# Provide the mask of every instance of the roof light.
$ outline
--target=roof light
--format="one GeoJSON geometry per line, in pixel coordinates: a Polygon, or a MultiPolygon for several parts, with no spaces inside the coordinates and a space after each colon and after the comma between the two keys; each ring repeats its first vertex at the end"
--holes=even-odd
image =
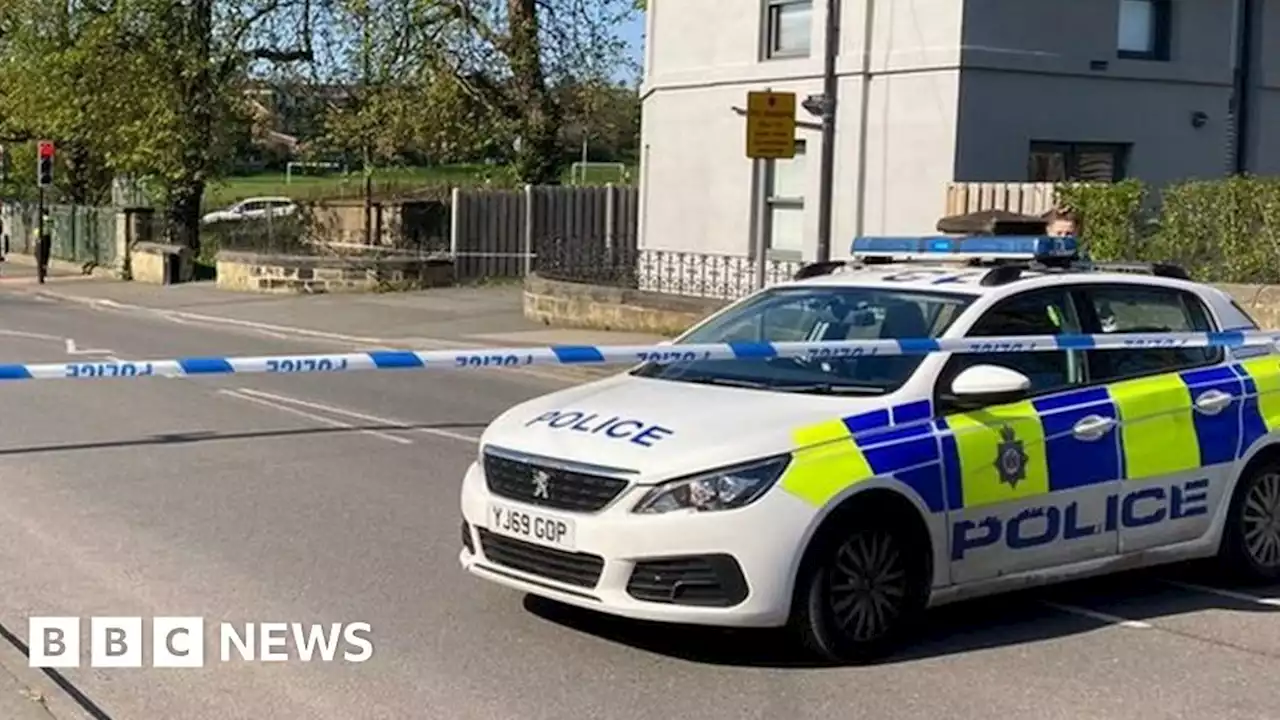
{"type": "Polygon", "coordinates": [[[929,260],[1023,260],[1074,259],[1078,254],[1076,237],[1023,236],[882,236],[855,238],[852,244],[852,254],[856,259],[883,258],[929,260]]]}

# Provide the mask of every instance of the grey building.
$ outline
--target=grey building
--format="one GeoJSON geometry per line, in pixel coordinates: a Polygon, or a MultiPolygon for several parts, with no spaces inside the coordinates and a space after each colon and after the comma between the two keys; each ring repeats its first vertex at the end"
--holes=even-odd
{"type": "MultiPolygon", "coordinates": [[[[1262,174],[1280,173],[1280,65],[1280,0],[843,0],[837,70],[839,76],[833,252],[840,254],[853,234],[930,231],[941,210],[948,182],[1032,182],[1140,178],[1151,183],[1220,176],[1239,169],[1262,174]]],[[[775,162],[757,183],[745,154],[743,108],[749,90],[795,91],[801,98],[821,91],[825,0],[649,0],[641,166],[642,248],[749,255],[753,231],[764,231],[770,257],[808,260],[814,257],[820,135],[812,125],[798,129],[803,151],[794,160],[775,162]]],[[[816,121],[800,108],[799,120],[816,121]]]]}
{"type": "Polygon", "coordinates": [[[1280,117],[1280,2],[1264,0],[965,0],[955,180],[962,181],[1116,180],[1134,176],[1153,183],[1219,176],[1237,169],[1266,174],[1280,172],[1280,154],[1274,147],[1276,132],[1266,133],[1280,117]]]}

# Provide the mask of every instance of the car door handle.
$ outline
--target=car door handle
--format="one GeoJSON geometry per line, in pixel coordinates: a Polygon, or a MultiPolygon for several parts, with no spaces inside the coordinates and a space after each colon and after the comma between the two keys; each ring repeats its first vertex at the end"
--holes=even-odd
{"type": "Polygon", "coordinates": [[[1072,432],[1077,439],[1084,441],[1096,441],[1105,436],[1116,424],[1116,419],[1097,415],[1090,415],[1078,421],[1073,427],[1072,432]]]}
{"type": "Polygon", "coordinates": [[[1222,391],[1216,390],[1209,390],[1196,398],[1195,403],[1195,408],[1202,413],[1210,415],[1215,415],[1226,409],[1234,400],[1233,396],[1222,391]]]}

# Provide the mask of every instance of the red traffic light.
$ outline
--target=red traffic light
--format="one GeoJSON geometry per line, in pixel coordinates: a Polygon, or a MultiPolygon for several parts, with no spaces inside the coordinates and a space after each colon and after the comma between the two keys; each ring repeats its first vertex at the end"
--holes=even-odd
{"type": "Polygon", "coordinates": [[[54,156],[54,143],[50,141],[39,141],[39,156],[43,158],[50,158],[54,156]]]}

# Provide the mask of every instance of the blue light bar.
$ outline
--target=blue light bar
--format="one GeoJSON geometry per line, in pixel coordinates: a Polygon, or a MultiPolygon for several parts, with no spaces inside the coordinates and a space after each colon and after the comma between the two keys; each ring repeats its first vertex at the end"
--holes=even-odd
{"type": "Polygon", "coordinates": [[[851,249],[855,258],[881,257],[932,260],[957,259],[1027,260],[1050,259],[1070,259],[1078,256],[1076,237],[1022,236],[875,236],[854,238],[851,249]]]}

